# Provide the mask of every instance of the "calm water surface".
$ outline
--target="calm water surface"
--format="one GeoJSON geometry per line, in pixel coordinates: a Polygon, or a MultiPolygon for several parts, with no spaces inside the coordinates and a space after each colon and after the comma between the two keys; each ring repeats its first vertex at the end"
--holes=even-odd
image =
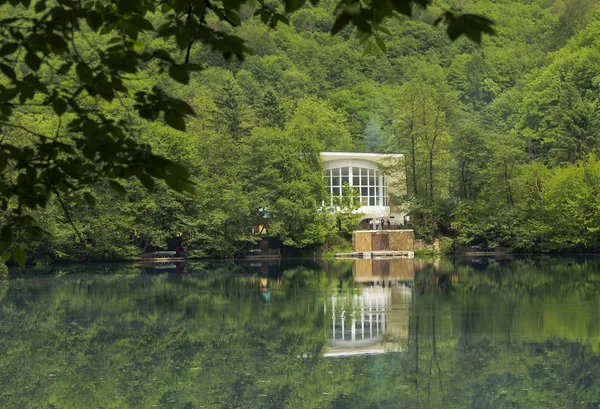
{"type": "Polygon", "coordinates": [[[495,408],[598,408],[600,404],[600,258],[526,258],[522,259],[444,259],[437,261],[297,261],[237,263],[192,263],[176,266],[103,265],[43,270],[14,270],[8,279],[0,281],[0,408],[495,408]]]}

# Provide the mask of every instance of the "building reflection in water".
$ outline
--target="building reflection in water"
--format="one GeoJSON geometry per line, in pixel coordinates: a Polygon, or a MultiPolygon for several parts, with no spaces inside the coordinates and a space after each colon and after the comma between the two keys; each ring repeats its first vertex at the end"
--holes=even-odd
{"type": "Polygon", "coordinates": [[[333,294],[330,299],[325,300],[324,306],[325,314],[330,313],[331,321],[329,332],[329,347],[324,357],[338,357],[367,354],[378,354],[405,350],[408,342],[409,320],[409,307],[413,296],[414,266],[413,260],[399,259],[388,259],[386,260],[355,260],[353,267],[353,277],[356,287],[346,292],[342,291],[333,294]]]}
{"type": "Polygon", "coordinates": [[[180,274],[184,273],[187,266],[187,261],[182,262],[168,261],[161,261],[157,262],[149,261],[142,261],[140,264],[146,274],[162,274],[166,273],[171,274],[180,274]]]}

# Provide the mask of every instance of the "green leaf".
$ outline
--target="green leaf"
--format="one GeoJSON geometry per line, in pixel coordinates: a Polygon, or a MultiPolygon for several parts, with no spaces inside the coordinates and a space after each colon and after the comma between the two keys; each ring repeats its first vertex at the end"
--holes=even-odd
{"type": "Polygon", "coordinates": [[[176,176],[170,175],[165,178],[165,181],[170,188],[176,191],[181,192],[187,191],[193,194],[194,190],[193,184],[189,182],[191,181],[176,176]]]}
{"type": "Polygon", "coordinates": [[[170,110],[165,113],[164,117],[166,124],[173,128],[181,131],[185,131],[186,127],[184,118],[182,114],[174,110],[170,110]]]}
{"type": "Polygon", "coordinates": [[[269,21],[271,17],[271,14],[269,10],[265,9],[263,9],[260,14],[260,17],[263,24],[267,24],[269,21]]]}
{"type": "Polygon", "coordinates": [[[333,25],[331,31],[332,35],[336,34],[344,28],[350,21],[351,20],[349,15],[345,13],[342,13],[336,20],[333,25]]]}
{"type": "Polygon", "coordinates": [[[239,15],[233,11],[231,10],[227,10],[226,8],[225,13],[225,15],[229,21],[231,23],[235,26],[239,26],[241,25],[241,21],[239,15]]]}
{"type": "Polygon", "coordinates": [[[185,115],[191,115],[191,116],[195,115],[195,113],[193,109],[187,102],[180,100],[172,100],[171,103],[171,108],[185,115]]]}
{"type": "Polygon", "coordinates": [[[378,46],[383,53],[387,53],[387,48],[384,41],[379,37],[375,37],[375,40],[378,46]]]}
{"type": "Polygon", "coordinates": [[[82,62],[81,62],[77,64],[76,69],[76,73],[78,77],[83,83],[90,84],[93,82],[93,72],[90,67],[86,64],[82,62]]]}
{"type": "Polygon", "coordinates": [[[402,14],[407,16],[411,16],[412,14],[412,7],[413,1],[411,0],[392,0],[391,2],[393,9],[402,14]]]}
{"type": "Polygon", "coordinates": [[[277,20],[289,26],[290,25],[290,21],[289,20],[285,15],[277,13],[275,13],[274,16],[277,20]]]}
{"type": "Polygon", "coordinates": [[[199,71],[203,69],[202,65],[193,63],[187,63],[183,66],[189,71],[199,71]]]}
{"type": "Polygon", "coordinates": [[[0,172],[1,172],[5,169],[7,164],[8,164],[8,156],[4,151],[0,150],[0,172]]]}
{"type": "Polygon", "coordinates": [[[8,89],[0,93],[0,100],[3,101],[9,101],[16,97],[19,93],[22,90],[17,86],[18,87],[8,89]]]}
{"type": "Polygon", "coordinates": [[[124,187],[119,183],[113,180],[111,180],[108,182],[111,189],[120,195],[125,195],[126,191],[124,187]]]}
{"type": "Polygon", "coordinates": [[[26,55],[25,58],[25,62],[29,68],[35,71],[39,70],[39,69],[41,65],[41,59],[37,56],[38,55],[34,52],[29,51],[26,55]]]}
{"type": "Polygon", "coordinates": [[[36,13],[41,13],[46,10],[46,1],[44,0],[40,1],[37,1],[35,5],[34,9],[36,13]]]}
{"type": "Polygon", "coordinates": [[[286,13],[290,13],[295,11],[301,8],[306,2],[306,0],[286,0],[284,1],[285,7],[285,11],[286,13]]]}
{"type": "Polygon", "coordinates": [[[176,81],[179,82],[183,84],[188,84],[189,82],[189,73],[185,67],[181,65],[172,64],[169,69],[169,76],[176,81]]]}
{"type": "Polygon", "coordinates": [[[3,74],[12,80],[16,80],[16,74],[13,68],[5,64],[1,63],[0,64],[0,72],[1,70],[3,74]]]}
{"type": "Polygon", "coordinates": [[[153,31],[154,27],[151,22],[143,18],[138,16],[134,16],[130,21],[136,26],[142,29],[142,30],[153,31]]]}
{"type": "Polygon", "coordinates": [[[92,207],[96,205],[96,200],[94,196],[88,192],[85,192],[84,195],[84,199],[88,205],[92,207]]]}
{"type": "Polygon", "coordinates": [[[144,187],[150,192],[152,192],[154,188],[154,181],[151,177],[144,173],[137,175],[138,178],[144,187]]]}
{"type": "Polygon", "coordinates": [[[72,65],[72,63],[70,62],[66,62],[60,66],[57,72],[59,72],[57,73],[63,75],[67,73],[68,73],[72,65]]]}
{"type": "Polygon", "coordinates": [[[145,48],[145,43],[139,39],[138,39],[134,42],[133,47],[136,51],[143,51],[145,48]]]}
{"type": "Polygon", "coordinates": [[[357,31],[357,37],[359,40],[359,44],[361,45],[365,43],[370,37],[370,33],[363,33],[359,31],[357,31]]]}
{"type": "Polygon", "coordinates": [[[67,108],[67,102],[62,99],[56,99],[53,103],[52,105],[53,109],[58,116],[62,116],[65,112],[67,108]]]}
{"type": "Polygon", "coordinates": [[[5,250],[11,246],[12,242],[12,230],[11,226],[3,226],[1,230],[0,231],[0,251],[1,251],[5,250]]]}
{"type": "Polygon", "coordinates": [[[448,26],[446,30],[449,37],[452,41],[456,40],[464,31],[464,29],[461,25],[456,23],[456,21],[452,21],[448,26]]]}
{"type": "Polygon", "coordinates": [[[172,57],[170,55],[166,50],[162,49],[158,49],[153,52],[153,56],[164,61],[171,62],[172,64],[173,60],[172,57]]]}
{"type": "Polygon", "coordinates": [[[4,43],[0,49],[0,56],[6,56],[12,54],[18,50],[19,46],[17,43],[4,43]]]}
{"type": "Polygon", "coordinates": [[[373,47],[373,42],[369,42],[365,48],[363,52],[363,56],[365,56],[369,54],[372,51],[373,47]]]}
{"type": "Polygon", "coordinates": [[[95,32],[97,32],[101,26],[103,22],[101,14],[93,10],[86,13],[86,21],[89,27],[95,32]]]}
{"type": "Polygon", "coordinates": [[[165,24],[158,28],[157,32],[157,36],[160,37],[170,37],[174,35],[178,32],[178,30],[177,26],[173,25],[170,22],[165,24]]]}
{"type": "Polygon", "coordinates": [[[11,256],[11,252],[9,251],[5,251],[0,257],[0,263],[4,263],[9,260],[11,256]]]}
{"type": "Polygon", "coordinates": [[[381,26],[377,29],[380,31],[388,35],[392,35],[391,34],[390,30],[385,27],[381,26]]]}
{"type": "Polygon", "coordinates": [[[496,33],[492,26],[494,22],[482,16],[470,14],[464,14],[456,17],[451,13],[447,12],[445,16],[447,23],[448,21],[447,33],[451,40],[454,40],[464,34],[469,39],[479,44],[481,41],[481,37],[483,33],[491,35],[495,35],[496,33]]]}
{"type": "Polygon", "coordinates": [[[23,268],[27,260],[26,254],[24,250],[18,247],[14,247],[12,251],[15,261],[23,268]]]}
{"type": "Polygon", "coordinates": [[[176,42],[179,47],[181,50],[185,50],[188,46],[192,38],[191,33],[192,35],[191,30],[187,27],[180,27],[177,31],[175,35],[176,42]]]}

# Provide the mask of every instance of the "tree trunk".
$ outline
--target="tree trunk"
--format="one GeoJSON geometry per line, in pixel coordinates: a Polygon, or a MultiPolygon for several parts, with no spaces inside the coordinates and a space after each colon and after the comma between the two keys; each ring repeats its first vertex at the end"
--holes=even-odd
{"type": "MultiPolygon", "coordinates": [[[[512,171],[512,166],[510,171],[509,172],[508,165],[505,161],[504,165],[505,175],[505,180],[507,192],[507,201],[510,206],[514,205],[511,186],[510,181],[510,179],[512,171]]],[[[514,163],[513,166],[514,168],[514,163]]]]}
{"type": "Polygon", "coordinates": [[[412,171],[413,187],[413,191],[416,198],[418,195],[417,181],[416,162],[416,144],[415,125],[416,105],[414,99],[413,102],[411,112],[410,128],[411,142],[411,153],[412,171]]]}
{"type": "Polygon", "coordinates": [[[439,121],[441,112],[437,111],[435,119],[431,145],[427,144],[429,152],[429,201],[428,199],[429,204],[433,204],[434,194],[433,196],[434,181],[433,183],[434,168],[433,161],[435,149],[435,145],[439,131],[439,121]]]}

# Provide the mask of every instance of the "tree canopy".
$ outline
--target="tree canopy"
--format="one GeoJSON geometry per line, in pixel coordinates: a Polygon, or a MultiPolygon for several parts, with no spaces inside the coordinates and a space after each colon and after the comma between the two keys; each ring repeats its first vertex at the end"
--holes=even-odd
{"type": "MultiPolygon", "coordinates": [[[[289,13],[311,9],[304,0],[287,0],[280,2],[185,0],[158,1],[148,0],[95,1],[89,0],[12,0],[0,2],[0,124],[2,132],[0,155],[0,208],[3,214],[0,235],[0,254],[11,246],[14,234],[28,233],[37,238],[48,232],[32,212],[47,208],[51,201],[57,200],[81,243],[86,241],[69,215],[70,202],[77,201],[95,205],[99,196],[91,191],[101,183],[121,195],[125,193],[124,181],[135,177],[148,191],[154,191],[157,178],[176,191],[191,193],[195,184],[187,167],[180,161],[155,151],[142,135],[148,125],[158,121],[176,130],[191,132],[185,120],[199,113],[199,107],[172,91],[172,81],[187,86],[193,73],[205,69],[211,58],[204,51],[209,50],[222,55],[225,60],[243,61],[247,55],[264,53],[269,44],[244,37],[244,23],[257,20],[273,30],[279,23],[290,24],[289,13]]],[[[385,25],[390,18],[413,14],[413,8],[427,9],[430,2],[423,0],[349,1],[327,4],[330,15],[324,28],[333,34],[354,28],[367,53],[374,47],[387,50],[382,36],[391,34],[385,25]]],[[[248,125],[252,120],[236,97],[241,87],[252,87],[251,76],[237,85],[232,82],[222,88],[216,111],[228,126],[227,131],[237,140],[250,136],[248,125]]],[[[434,23],[444,22],[449,37],[453,39],[463,35],[479,43],[482,33],[493,34],[492,21],[474,14],[461,14],[447,8],[434,23]]],[[[276,94],[270,93],[262,99],[262,107],[253,113],[270,124],[281,122],[276,94]]],[[[16,246],[12,254],[21,264],[24,260],[23,250],[16,246]]],[[[302,80],[290,72],[289,85],[302,80]]],[[[262,30],[252,23],[248,30],[262,30]]],[[[315,7],[320,2],[311,0],[310,4],[315,7]]],[[[11,257],[6,251],[1,259],[11,257]]]]}
{"type": "Polygon", "coordinates": [[[206,30],[223,33],[249,49],[240,58],[199,39],[180,41],[173,27],[185,27],[187,14],[165,6],[143,15],[153,28],[139,28],[136,37],[107,17],[119,11],[117,2],[102,14],[102,27],[92,28],[83,15],[69,31],[49,30],[47,23],[74,13],[81,6],[47,2],[45,9],[5,3],[0,10],[7,45],[0,61],[14,78],[3,74],[0,95],[4,95],[0,162],[3,209],[0,214],[3,260],[12,254],[5,250],[10,242],[16,260],[44,261],[129,259],[148,249],[164,247],[175,236],[197,257],[230,257],[261,228],[291,247],[313,249],[352,227],[329,213],[332,202],[322,187],[320,150],[339,150],[405,153],[405,163],[395,165],[406,173],[406,196],[390,197],[393,204],[405,206],[418,236],[430,240],[436,235],[451,235],[462,245],[484,242],[531,251],[595,250],[600,248],[598,230],[599,131],[598,108],[598,38],[600,10],[595,2],[584,0],[465,2],[438,1],[423,8],[415,3],[411,17],[388,18],[384,25],[389,34],[373,27],[368,37],[351,21],[333,37],[330,32],[341,12],[336,1],[327,0],[314,5],[308,4],[287,15],[284,3],[242,4],[236,11],[241,23],[236,26],[206,9],[206,30]],[[464,36],[453,41],[433,23],[447,10],[460,6],[468,14],[489,16],[498,35],[483,37],[481,46],[464,36]],[[275,30],[254,12],[264,6],[289,18],[289,25],[277,19],[275,30]],[[44,38],[62,37],[67,48],[58,55],[44,38]],[[169,27],[173,34],[157,35],[162,26],[169,27]],[[387,52],[380,51],[376,37],[382,38],[387,52]],[[37,68],[29,49],[41,60],[37,68]]]}

